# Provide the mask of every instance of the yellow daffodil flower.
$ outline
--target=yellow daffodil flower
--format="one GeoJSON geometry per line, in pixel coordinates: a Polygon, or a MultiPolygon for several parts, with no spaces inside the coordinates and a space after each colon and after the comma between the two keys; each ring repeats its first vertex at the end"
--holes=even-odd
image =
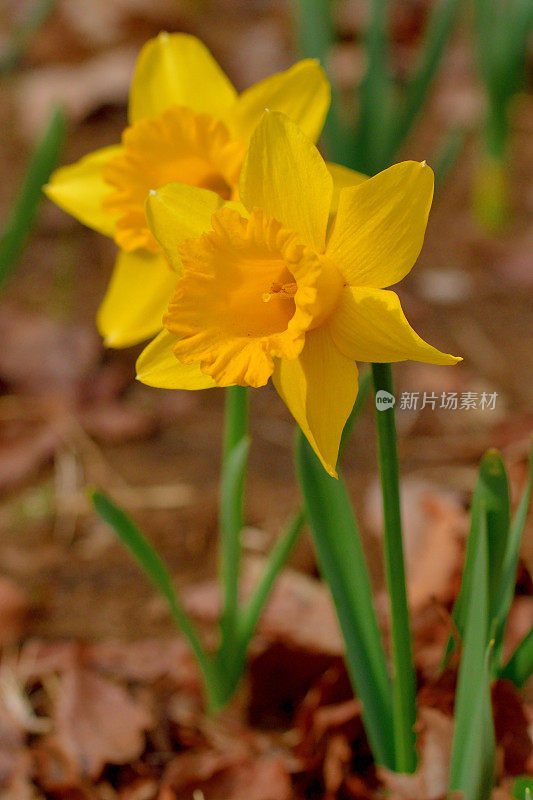
{"type": "Polygon", "coordinates": [[[285,115],[267,111],[253,135],[240,177],[240,200],[219,208],[216,194],[177,183],[154,192],[147,202],[147,219],[153,233],[181,277],[164,318],[165,329],[142,353],[137,363],[138,378],[149,385],[168,388],[194,389],[233,385],[262,387],[270,377],[328,472],[334,476],[341,434],[358,392],[357,361],[392,362],[409,359],[438,364],[454,364],[461,359],[441,352],[422,340],[406,321],[397,294],[383,288],[398,282],[410,271],[421,249],[433,194],[433,171],[423,163],[404,161],[365,181],[340,192],[338,211],[331,226],[330,211],[333,189],[331,174],[310,139],[285,115]]]}
{"type": "MultiPolygon", "coordinates": [[[[129,99],[129,126],[125,131],[120,145],[103,148],[54,173],[45,191],[53,201],[91,228],[115,239],[120,250],[108,291],[98,313],[97,323],[107,345],[117,347],[127,346],[150,337],[162,329],[161,319],[176,282],[176,276],[145,222],[144,205],[149,191],[169,182],[178,181],[217,192],[220,203],[236,196],[240,171],[250,137],[265,108],[283,111],[298,123],[311,139],[317,140],[330,102],[330,88],[324,72],[315,60],[304,60],[287,70],[261,81],[239,95],[204,45],[192,35],[163,33],[143,46],[135,68],[129,99]]],[[[356,172],[335,170],[338,185],[363,179],[356,172]]]]}

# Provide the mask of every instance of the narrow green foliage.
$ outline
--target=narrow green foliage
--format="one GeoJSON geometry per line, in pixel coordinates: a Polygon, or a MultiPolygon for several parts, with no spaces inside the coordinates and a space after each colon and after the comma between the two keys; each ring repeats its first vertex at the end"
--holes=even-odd
{"type": "Polygon", "coordinates": [[[351,166],[367,174],[372,175],[389,165],[390,138],[394,111],[395,88],[392,79],[392,68],[390,63],[388,14],[389,4],[386,0],[373,0],[370,4],[370,18],[365,37],[366,71],[359,89],[359,118],[353,145],[353,156],[351,166]]]}
{"type": "Polygon", "coordinates": [[[346,648],[346,662],[354,689],[362,704],[362,713],[366,731],[377,763],[395,769],[394,741],[392,725],[392,697],[385,656],[373,604],[371,585],[358,531],[345,484],[341,475],[337,481],[326,474],[323,467],[302,433],[298,436],[296,454],[299,480],[305,502],[305,509],[312,528],[320,569],[332,593],[346,648]]]}
{"type": "Polygon", "coordinates": [[[529,37],[533,29],[533,4],[528,0],[475,0],[475,28],[478,50],[479,71],[487,89],[490,102],[498,115],[505,115],[510,101],[523,85],[525,78],[525,70],[529,37]]]}
{"type": "MultiPolygon", "coordinates": [[[[504,668],[500,666],[506,622],[513,598],[520,547],[533,489],[533,452],[532,448],[528,480],[513,521],[510,524],[509,496],[507,476],[501,456],[494,450],[488,452],[482,460],[477,484],[473,496],[471,512],[471,524],[460,592],[453,611],[453,618],[460,637],[464,639],[467,617],[471,607],[478,542],[482,530],[486,530],[488,553],[488,569],[487,586],[489,626],[487,630],[487,642],[492,641],[491,677],[507,677],[519,686],[525,682],[533,670],[533,636],[526,636],[504,668]]],[[[444,662],[445,664],[456,643],[450,638],[446,650],[444,662]]]]}
{"type": "Polygon", "coordinates": [[[509,531],[506,548],[501,569],[501,576],[496,607],[494,611],[493,628],[493,634],[495,642],[495,649],[494,666],[496,671],[499,669],[506,623],[514,594],[517,569],[522,538],[533,490],[533,445],[530,454],[528,480],[509,531]]]}
{"type": "Polygon", "coordinates": [[[304,511],[300,510],[295,515],[280,538],[276,542],[269,556],[260,580],[247,606],[242,610],[239,629],[239,637],[240,653],[244,654],[258,623],[259,619],[277,576],[286,562],[292,550],[305,521],[304,511]]]}
{"type": "Polygon", "coordinates": [[[509,135],[511,106],[515,96],[522,88],[526,77],[528,44],[533,27],[533,3],[529,0],[475,0],[475,26],[479,71],[487,93],[488,105],[484,134],[485,150],[478,169],[473,192],[473,208],[481,224],[489,230],[497,232],[503,228],[509,217],[509,195],[506,160],[506,154],[509,135]]]}
{"type": "Polygon", "coordinates": [[[433,4],[432,3],[425,38],[418,61],[408,82],[402,104],[395,116],[387,158],[392,162],[396,154],[410,133],[428,97],[435,76],[443,57],[444,52],[460,13],[465,4],[465,0],[441,0],[433,4]]]}
{"type": "MultiPolygon", "coordinates": [[[[476,554],[478,550],[478,539],[483,526],[486,530],[488,553],[488,585],[489,619],[494,619],[498,612],[503,563],[509,535],[510,513],[508,481],[502,458],[496,450],[489,450],[482,460],[478,479],[472,500],[471,513],[471,522],[460,591],[453,610],[454,625],[462,638],[464,632],[467,615],[471,600],[476,554]]],[[[454,649],[454,641],[450,637],[445,654],[445,662],[454,649]]],[[[487,630],[487,643],[491,631],[487,630]]]]}
{"type": "Polygon", "coordinates": [[[237,688],[244,669],[247,649],[276,577],[289,555],[303,524],[304,515],[302,511],[297,514],[270,554],[263,574],[248,604],[244,609],[240,609],[238,594],[240,572],[244,485],[249,447],[247,435],[248,421],[248,391],[240,387],[231,387],[226,394],[226,413],[222,473],[220,509],[221,557],[220,572],[223,606],[220,623],[221,636],[218,650],[212,656],[206,653],[174,590],[168,571],[157,553],[128,516],[100,491],[91,492],[91,498],[96,511],[115,531],[167,602],[174,620],[191,645],[203,676],[208,708],[215,712],[228,703],[237,688]]]}
{"type": "MultiPolygon", "coordinates": [[[[415,726],[416,720],[416,678],[413,660],[404,562],[399,485],[399,469],[394,406],[382,410],[376,409],[376,421],[384,519],[384,552],[386,581],[390,600],[392,655],[394,673],[393,690],[393,715],[396,761],[395,770],[404,773],[415,772],[417,763],[415,726]]],[[[383,391],[394,394],[391,364],[372,364],[374,392],[383,391]]]]}
{"type": "Polygon", "coordinates": [[[455,727],[452,747],[449,792],[458,792],[466,800],[486,800],[490,795],[494,779],[495,739],[492,715],[490,681],[490,665],[491,645],[487,643],[490,617],[489,577],[490,571],[487,521],[488,515],[482,511],[476,518],[478,526],[473,541],[471,579],[471,587],[465,611],[463,649],[459,670],[454,712],[455,727]]]}
{"type": "Polygon", "coordinates": [[[50,14],[57,0],[35,0],[30,6],[23,18],[12,33],[6,51],[0,58],[0,77],[1,77],[13,71],[23,57],[32,39],[42,26],[50,14]]]}
{"type": "Polygon", "coordinates": [[[533,627],[516,648],[507,663],[501,671],[499,677],[504,678],[511,681],[519,688],[525,685],[533,673],[533,627]]]}
{"type": "Polygon", "coordinates": [[[167,602],[174,622],[187,639],[196,657],[204,679],[206,690],[210,703],[217,705],[216,699],[219,693],[218,681],[211,663],[202,646],[191,622],[183,609],[172,584],[167,568],[155,550],[127,514],[112,502],[110,498],[98,490],[92,490],[89,495],[95,509],[99,515],[115,532],[139,564],[146,575],[167,602]]]}
{"type": "Polygon", "coordinates": [[[436,195],[442,189],[446,182],[465,145],[466,137],[466,130],[456,127],[448,131],[440,147],[432,159],[432,164],[435,177],[435,191],[436,195]]]}
{"type": "MultiPolygon", "coordinates": [[[[333,19],[332,10],[333,5],[332,0],[296,0],[296,11],[297,31],[300,51],[308,57],[315,58],[319,60],[323,68],[327,71],[330,52],[336,40],[336,32],[333,19]]],[[[349,135],[340,118],[340,101],[338,89],[332,84],[332,101],[325,122],[322,134],[326,150],[337,162],[347,164],[351,162],[352,156],[352,148],[349,135]]]]}
{"type": "Polygon", "coordinates": [[[0,289],[4,285],[19,259],[27,239],[34,225],[39,204],[42,198],[42,187],[48,180],[51,173],[57,162],[65,131],[65,120],[62,110],[58,108],[54,111],[43,136],[38,144],[29,164],[23,182],[9,218],[0,237],[0,289]]]}

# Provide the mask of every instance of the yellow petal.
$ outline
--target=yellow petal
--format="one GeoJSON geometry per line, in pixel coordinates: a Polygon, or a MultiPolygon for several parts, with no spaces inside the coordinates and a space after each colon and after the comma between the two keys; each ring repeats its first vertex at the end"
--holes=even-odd
{"type": "Polygon", "coordinates": [[[183,33],[169,34],[164,32],[145,44],[138,58],[130,91],[129,115],[130,124],[145,117],[155,117],[170,107],[176,105],[186,106],[200,113],[208,113],[216,117],[224,117],[236,99],[236,91],[205,45],[195,37],[183,33]]]}
{"type": "Polygon", "coordinates": [[[146,217],[151,231],[166,253],[172,266],[179,276],[182,271],[181,260],[177,249],[185,239],[198,238],[211,227],[211,216],[223,203],[222,198],[214,192],[182,183],[166,184],[156,191],[151,192],[146,203],[146,217]]]}
{"type": "Polygon", "coordinates": [[[152,254],[147,251],[139,250],[128,253],[120,250],[106,294],[97,314],[97,325],[106,346],[117,348],[126,347],[150,338],[162,329],[162,318],[176,285],[178,278],[169,265],[163,253],[152,254]]]}
{"type": "Polygon", "coordinates": [[[327,251],[350,285],[357,286],[388,287],[400,281],[412,268],[421,250],[433,194],[433,172],[429,166],[413,161],[397,164],[352,188],[341,190],[336,221],[327,251]]]}
{"type": "Polygon", "coordinates": [[[330,101],[331,90],[325,73],[316,60],[307,59],[297,63],[289,69],[266,78],[243,92],[237,100],[232,116],[231,123],[237,136],[249,140],[265,109],[282,112],[292,119],[311,140],[316,141],[322,129],[330,101]]]}
{"type": "Polygon", "coordinates": [[[333,194],[330,213],[336,213],[339,205],[340,193],[342,189],[358,185],[364,181],[368,180],[368,176],[344,166],[331,162],[326,162],[326,165],[333,179],[333,194]]]}
{"type": "Polygon", "coordinates": [[[361,287],[347,287],[342,292],[340,301],[328,324],[333,340],[340,351],[350,359],[367,362],[393,362],[405,360],[412,360],[435,364],[448,365],[454,364],[463,359],[439,351],[421,339],[409,324],[402,310],[398,296],[393,291],[361,287]]]}
{"type": "Polygon", "coordinates": [[[326,230],[331,201],[333,181],[321,156],[309,138],[286,116],[277,112],[265,112],[251,139],[250,147],[241,172],[240,199],[249,211],[256,207],[260,208],[270,217],[277,219],[287,229],[297,232],[302,243],[310,246],[317,252],[324,252],[326,230]]]}
{"type": "Polygon", "coordinates": [[[53,173],[48,184],[42,188],[49,199],[87,226],[107,236],[113,236],[115,227],[115,218],[103,210],[102,201],[112,191],[112,187],[104,181],[102,173],[104,165],[121,153],[123,149],[121,144],[100,149],[84,157],[74,164],[60,168],[53,173]]]}
{"type": "Polygon", "coordinates": [[[146,384],[158,388],[195,390],[215,387],[215,383],[211,377],[202,373],[198,365],[185,365],[178,361],[173,352],[173,348],[177,342],[177,338],[164,329],[142,352],[136,364],[137,374],[137,379],[146,384]]]}
{"type": "Polygon", "coordinates": [[[358,371],[355,362],[342,355],[334,345],[328,331],[323,327],[315,329],[307,334],[304,348],[300,356],[293,360],[282,359],[277,361],[273,377],[274,385],[296,420],[329,474],[337,477],[336,465],[342,431],[355,402],[358,390],[358,371]]]}

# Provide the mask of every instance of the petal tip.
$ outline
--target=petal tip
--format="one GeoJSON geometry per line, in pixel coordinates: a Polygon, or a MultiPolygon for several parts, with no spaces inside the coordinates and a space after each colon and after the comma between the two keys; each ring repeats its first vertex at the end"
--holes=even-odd
{"type": "Polygon", "coordinates": [[[108,334],[103,337],[103,338],[102,342],[104,347],[107,348],[114,348],[116,344],[117,340],[116,336],[112,334],[108,334]]]}

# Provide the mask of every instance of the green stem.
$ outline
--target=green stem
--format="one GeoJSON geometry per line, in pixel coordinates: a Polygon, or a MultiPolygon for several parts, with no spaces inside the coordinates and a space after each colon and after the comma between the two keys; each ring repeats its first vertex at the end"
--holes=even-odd
{"type": "Polygon", "coordinates": [[[222,466],[220,512],[221,559],[220,567],[221,581],[224,590],[223,607],[220,624],[222,637],[220,651],[220,657],[223,661],[231,657],[236,645],[238,618],[238,596],[241,554],[241,533],[243,525],[243,500],[248,444],[247,438],[248,424],[248,390],[239,386],[233,386],[226,389],[225,423],[222,466]]]}
{"type": "MultiPolygon", "coordinates": [[[[393,717],[396,760],[396,771],[406,773],[415,772],[417,761],[415,746],[416,742],[414,727],[416,720],[416,681],[413,660],[407,599],[402,534],[399,485],[399,470],[394,407],[390,406],[382,410],[376,409],[379,461],[382,489],[384,521],[384,552],[386,577],[390,601],[392,653],[394,675],[393,688],[393,717]]],[[[393,396],[392,368],[390,364],[372,364],[375,393],[383,390],[393,396]]]]}
{"type": "Polygon", "coordinates": [[[304,513],[301,509],[296,514],[283,534],[276,543],[269,557],[263,574],[247,606],[239,613],[238,628],[232,651],[225,653],[221,650],[218,656],[218,671],[225,676],[224,686],[225,702],[234,694],[243,673],[248,646],[256,628],[265,605],[273,586],[275,580],[287,559],[301,530],[305,517],[304,513]]]}

